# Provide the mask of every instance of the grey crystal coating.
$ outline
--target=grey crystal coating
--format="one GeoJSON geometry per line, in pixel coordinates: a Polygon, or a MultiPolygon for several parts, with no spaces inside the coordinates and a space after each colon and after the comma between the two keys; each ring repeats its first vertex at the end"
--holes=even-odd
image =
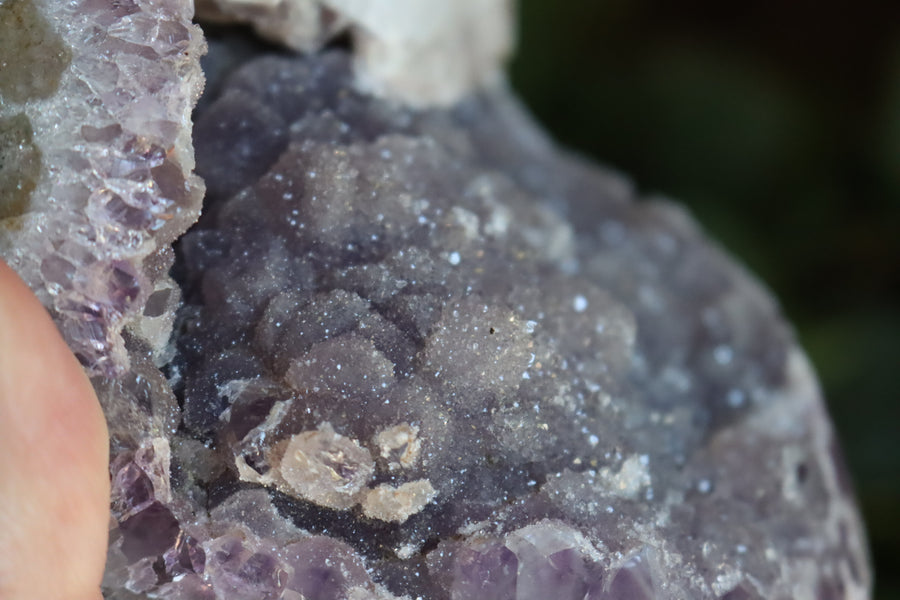
{"type": "MultiPolygon", "coordinates": [[[[699,233],[689,217],[669,202],[638,200],[626,179],[555,150],[504,89],[485,92],[447,110],[415,111],[355,92],[347,55],[331,53],[305,59],[267,57],[241,67],[199,116],[195,130],[199,170],[209,188],[204,218],[180,243],[176,274],[185,295],[168,376],[182,404],[180,432],[141,441],[138,433],[114,432],[120,454],[113,466],[115,529],[105,584],[113,597],[214,598],[597,600],[704,598],[867,598],[870,582],[862,530],[813,375],[768,293],[699,233]]],[[[159,400],[163,382],[120,383],[124,394],[156,398],[155,423],[177,418],[172,400],[159,400]]]]}

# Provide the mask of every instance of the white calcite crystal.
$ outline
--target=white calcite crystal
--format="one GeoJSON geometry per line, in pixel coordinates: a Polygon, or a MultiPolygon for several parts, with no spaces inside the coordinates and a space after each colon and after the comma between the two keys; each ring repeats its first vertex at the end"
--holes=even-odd
{"type": "Polygon", "coordinates": [[[392,470],[411,467],[415,465],[420,457],[421,441],[418,437],[419,427],[407,423],[402,423],[386,429],[377,434],[375,441],[381,457],[388,462],[388,468],[392,470]]]}
{"type": "Polygon", "coordinates": [[[280,476],[291,492],[316,504],[337,509],[346,509],[357,503],[357,497],[374,474],[374,464],[368,451],[353,440],[337,434],[327,422],[318,429],[293,435],[288,442],[278,466],[280,476]]]}
{"type": "Polygon", "coordinates": [[[454,103],[472,90],[497,82],[504,64],[513,47],[512,0],[460,0],[433,2],[418,0],[198,0],[199,15],[218,21],[250,22],[261,35],[303,52],[318,50],[334,37],[346,33],[352,37],[358,85],[374,93],[397,98],[417,105],[454,103]]]}
{"type": "Polygon", "coordinates": [[[207,184],[203,218],[170,248],[197,214],[202,185],[194,175],[188,115],[201,83],[196,61],[204,46],[186,4],[170,0],[4,0],[0,10],[0,236],[0,250],[50,307],[73,349],[91,371],[111,428],[112,522],[104,592],[107,599],[272,600],[485,600],[868,599],[871,585],[864,531],[814,375],[770,296],[672,204],[638,198],[626,178],[557,150],[493,75],[508,44],[504,2],[209,1],[203,7],[227,18],[245,19],[308,54],[249,57],[219,39],[208,64],[216,93],[203,100],[193,131],[197,171],[207,184]],[[353,51],[318,49],[341,30],[353,36],[353,51]],[[447,88],[430,88],[433,74],[446,77],[447,88]]]}
{"type": "Polygon", "coordinates": [[[405,522],[410,516],[419,512],[436,497],[436,492],[431,484],[426,480],[422,479],[405,483],[397,487],[387,484],[382,484],[367,492],[362,504],[362,510],[366,517],[399,523],[405,522]]]}

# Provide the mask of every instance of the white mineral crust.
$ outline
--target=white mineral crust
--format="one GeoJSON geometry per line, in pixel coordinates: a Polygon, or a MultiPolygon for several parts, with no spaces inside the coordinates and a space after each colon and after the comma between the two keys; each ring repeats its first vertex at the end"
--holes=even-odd
{"type": "Polygon", "coordinates": [[[512,0],[460,0],[433,2],[425,0],[199,0],[198,9],[201,16],[223,21],[251,22],[261,35],[296,49],[306,51],[317,49],[337,34],[348,32],[352,39],[358,85],[370,92],[399,99],[414,105],[450,104],[475,89],[487,85],[501,77],[501,70],[514,45],[512,0]]]}

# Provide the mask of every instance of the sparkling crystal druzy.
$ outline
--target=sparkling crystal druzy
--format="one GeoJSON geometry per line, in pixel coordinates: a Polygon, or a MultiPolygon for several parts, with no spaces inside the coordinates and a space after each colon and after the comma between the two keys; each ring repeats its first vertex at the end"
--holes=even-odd
{"type": "MultiPolygon", "coordinates": [[[[174,356],[164,369],[180,401],[181,427],[151,439],[114,432],[114,529],[106,585],[112,597],[324,600],[404,597],[438,600],[864,599],[870,583],[861,525],[811,370],[766,291],[700,234],[689,217],[666,201],[638,201],[627,180],[555,150],[504,89],[482,92],[447,110],[413,110],[354,91],[348,55],[334,52],[305,58],[263,57],[240,67],[196,118],[198,170],[208,187],[203,219],[180,243],[175,273],[185,295],[176,330],[174,356]]],[[[166,385],[137,378],[117,385],[120,394],[147,405],[166,385]]],[[[153,413],[176,414],[171,402],[153,413]]]]}

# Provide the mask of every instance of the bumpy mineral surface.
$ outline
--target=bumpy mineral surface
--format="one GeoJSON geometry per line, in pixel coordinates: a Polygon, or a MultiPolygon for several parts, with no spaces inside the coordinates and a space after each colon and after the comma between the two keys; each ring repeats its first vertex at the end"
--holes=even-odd
{"type": "Polygon", "coordinates": [[[107,586],[157,598],[371,598],[579,600],[866,598],[869,580],[860,524],[812,374],[767,293],[700,235],[688,217],[667,202],[637,202],[626,180],[556,151],[501,89],[472,97],[450,110],[413,111],[354,91],[348,55],[334,52],[304,59],[265,56],[239,68],[198,117],[195,132],[199,172],[208,183],[207,205],[199,226],[181,240],[176,272],[185,294],[168,374],[182,405],[179,433],[122,452],[113,467],[117,528],[111,550],[107,586]]]}
{"type": "Polygon", "coordinates": [[[257,58],[235,68],[236,44],[212,44],[210,94],[195,116],[196,168],[208,187],[201,223],[179,241],[171,279],[171,242],[195,216],[200,188],[192,170],[187,114],[198,87],[196,58],[202,47],[185,2],[157,0],[0,0],[0,253],[22,273],[52,310],[74,349],[90,369],[110,424],[113,526],[104,589],[107,599],[232,600],[488,600],[867,599],[871,581],[860,520],[813,374],[767,293],[705,238],[681,210],[663,201],[640,200],[625,178],[556,150],[503,87],[491,86],[445,109],[417,109],[360,92],[357,58],[343,51],[257,58]]]}

